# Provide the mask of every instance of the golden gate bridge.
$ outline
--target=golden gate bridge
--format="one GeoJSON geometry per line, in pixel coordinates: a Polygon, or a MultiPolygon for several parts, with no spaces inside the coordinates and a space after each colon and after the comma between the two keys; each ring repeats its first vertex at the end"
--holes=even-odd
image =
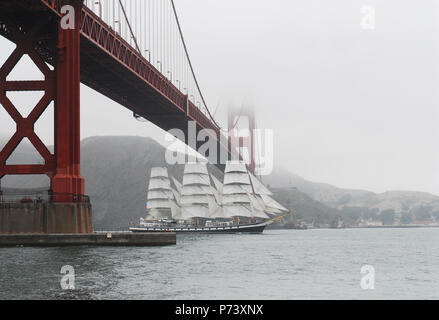
{"type": "MultiPolygon", "coordinates": [[[[50,178],[51,200],[53,204],[49,211],[53,223],[49,226],[46,221],[43,232],[61,232],[86,233],[92,231],[91,207],[84,199],[84,180],[80,173],[80,83],[84,84],[132,111],[135,116],[147,119],[164,130],[179,128],[187,135],[188,121],[195,121],[197,130],[210,129],[219,149],[224,150],[229,156],[241,152],[231,147],[231,136],[237,121],[229,115],[228,128],[223,130],[213,116],[202,93],[192,65],[173,0],[3,0],[0,4],[0,34],[15,44],[15,49],[0,68],[0,103],[16,124],[16,131],[0,152],[0,178],[6,175],[44,174],[50,178]],[[34,131],[34,124],[53,101],[54,107],[54,151],[52,154],[34,131]],[[44,159],[44,164],[8,164],[7,160],[24,138],[28,139],[44,159]],[[27,117],[23,117],[8,97],[7,92],[21,92],[41,90],[44,94],[27,117]],[[44,76],[44,80],[30,80],[19,81],[9,80],[8,76],[23,56],[27,54],[44,76]]],[[[254,142],[250,137],[249,168],[254,171],[254,142]]],[[[28,227],[30,217],[24,217],[17,224],[41,231],[42,226],[28,227]]],[[[250,115],[250,127],[254,129],[254,117],[250,115]]],[[[239,146],[244,145],[243,138],[239,138],[239,146]]],[[[2,232],[9,232],[8,227],[2,232]]]]}

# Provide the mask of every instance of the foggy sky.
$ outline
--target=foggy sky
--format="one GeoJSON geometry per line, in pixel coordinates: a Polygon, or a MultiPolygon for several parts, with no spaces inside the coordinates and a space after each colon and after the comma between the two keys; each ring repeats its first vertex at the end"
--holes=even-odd
{"type": "MultiPolygon", "coordinates": [[[[243,103],[255,105],[258,128],[273,128],[275,136],[275,166],[280,166],[309,180],[330,183],[340,187],[365,189],[377,192],[389,190],[416,190],[439,194],[439,95],[438,66],[439,10],[435,0],[385,0],[367,1],[345,0],[221,0],[175,0],[190,55],[203,91],[212,111],[220,104],[217,116],[226,126],[227,105],[234,104],[239,106],[243,103]],[[376,11],[376,26],[374,30],[363,30],[360,25],[363,5],[372,5],[376,11]]],[[[164,133],[152,124],[136,122],[129,111],[88,88],[81,85],[81,138],[97,135],[130,135],[149,136],[163,141],[164,133]]],[[[54,143],[50,116],[46,115],[39,122],[37,130],[48,144],[54,143]]],[[[11,134],[14,126],[5,112],[0,109],[0,134],[11,134]]],[[[0,64],[14,48],[5,40],[0,39],[0,64]]],[[[16,71],[18,75],[26,75],[25,67],[16,71]]],[[[30,102],[28,94],[23,101],[30,102]]]]}

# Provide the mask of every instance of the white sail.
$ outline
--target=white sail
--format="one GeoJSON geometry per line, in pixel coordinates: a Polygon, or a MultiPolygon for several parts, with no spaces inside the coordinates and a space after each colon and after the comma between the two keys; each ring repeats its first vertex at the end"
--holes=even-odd
{"type": "Polygon", "coordinates": [[[196,174],[185,174],[183,177],[183,187],[189,185],[210,185],[210,181],[208,175],[196,174]]]}
{"type": "Polygon", "coordinates": [[[224,184],[222,187],[222,200],[224,216],[229,217],[239,216],[246,217],[252,217],[268,219],[270,215],[276,216],[288,210],[269,196],[273,195],[271,191],[262,184],[252,173],[248,172],[246,165],[241,162],[233,162],[229,161],[226,165],[224,180],[224,184]]]}
{"type": "Polygon", "coordinates": [[[245,163],[238,161],[227,161],[226,165],[225,172],[226,173],[234,172],[247,173],[247,169],[245,163]]]}
{"type": "Polygon", "coordinates": [[[204,192],[204,194],[214,195],[215,189],[210,185],[208,186],[204,186],[202,187],[204,192]]]}
{"type": "Polygon", "coordinates": [[[288,210],[276,201],[269,196],[262,194],[260,195],[266,206],[268,208],[276,209],[282,211],[287,212],[288,210]]]}
{"type": "MultiPolygon", "coordinates": [[[[273,208],[268,208],[262,198],[261,195],[254,194],[254,197],[256,200],[266,213],[270,213],[269,211],[273,208]]],[[[280,212],[280,211],[276,209],[276,210],[280,212]]]]}
{"type": "Polygon", "coordinates": [[[147,208],[150,209],[161,209],[159,208],[166,209],[170,209],[169,199],[155,199],[151,200],[148,200],[147,203],[147,208]]]}
{"type": "Polygon", "coordinates": [[[209,207],[209,218],[215,219],[219,219],[224,218],[224,214],[223,209],[221,206],[217,205],[213,207],[209,207]]]}
{"type": "Polygon", "coordinates": [[[243,193],[245,194],[254,192],[253,191],[251,185],[238,185],[234,184],[236,185],[224,185],[222,191],[223,194],[238,194],[243,193]]]}
{"type": "Polygon", "coordinates": [[[174,196],[174,198],[178,205],[181,201],[181,196],[179,192],[173,188],[171,188],[172,192],[174,196]]]}
{"type": "Polygon", "coordinates": [[[182,205],[187,204],[207,204],[209,200],[210,195],[191,195],[189,196],[183,196],[181,199],[181,201],[182,205]]]}
{"type": "Polygon", "coordinates": [[[222,196],[223,202],[221,203],[225,204],[244,203],[250,203],[250,200],[248,194],[223,194],[223,198],[222,196]]]}
{"type": "Polygon", "coordinates": [[[252,191],[249,177],[245,163],[239,162],[227,161],[224,178],[224,184],[222,187],[222,195],[223,213],[225,218],[229,218],[238,216],[245,217],[254,217],[249,195],[252,191]]]}
{"type": "Polygon", "coordinates": [[[271,196],[274,194],[264,186],[253,174],[249,172],[250,179],[254,189],[254,193],[257,194],[261,195],[262,194],[266,195],[271,196]]]}
{"type": "Polygon", "coordinates": [[[160,177],[161,178],[154,178],[150,179],[149,184],[149,190],[160,189],[165,189],[170,190],[170,183],[169,179],[160,177]]]}
{"type": "Polygon", "coordinates": [[[182,216],[186,219],[197,217],[206,218],[211,217],[212,211],[216,211],[212,207],[211,202],[215,201],[214,194],[214,190],[211,185],[210,178],[208,173],[206,164],[202,163],[189,163],[185,165],[183,180],[183,184],[181,190],[181,202],[182,216]]]}
{"type": "Polygon", "coordinates": [[[180,215],[178,206],[175,201],[179,199],[179,194],[171,187],[170,180],[168,176],[167,168],[163,167],[155,167],[151,169],[150,179],[148,188],[147,201],[146,205],[148,217],[152,217],[156,219],[172,218],[177,217],[180,215]]]}
{"type": "Polygon", "coordinates": [[[224,217],[226,218],[230,218],[238,216],[245,217],[253,217],[253,214],[250,205],[224,205],[223,208],[224,217]]]}
{"type": "Polygon", "coordinates": [[[216,202],[217,203],[220,205],[222,204],[222,194],[217,190],[212,187],[213,194],[216,202]]]}
{"type": "Polygon", "coordinates": [[[182,218],[181,208],[176,204],[172,201],[170,201],[170,205],[171,209],[172,218],[176,220],[181,220],[182,218]]]}
{"type": "Polygon", "coordinates": [[[187,163],[185,166],[184,170],[184,174],[197,174],[208,175],[207,167],[205,163],[201,163],[197,162],[198,163],[187,163]]]}
{"type": "Polygon", "coordinates": [[[233,184],[241,184],[250,185],[250,181],[249,177],[247,173],[233,172],[229,172],[231,173],[225,173],[224,178],[224,185],[233,184]]]}
{"type": "Polygon", "coordinates": [[[216,189],[220,192],[222,192],[223,188],[223,185],[215,176],[211,175],[211,177],[214,183],[216,189]]]}
{"type": "Polygon", "coordinates": [[[258,200],[257,196],[252,194],[253,195],[249,195],[249,199],[250,198],[253,211],[253,216],[259,218],[267,219],[270,217],[264,212],[265,208],[263,202],[259,201],[258,200]]]}
{"type": "Polygon", "coordinates": [[[180,194],[182,190],[182,185],[178,180],[173,177],[172,178],[172,179],[176,188],[176,189],[180,194]]]}
{"type": "Polygon", "coordinates": [[[181,194],[185,196],[188,195],[198,195],[209,194],[213,194],[213,190],[212,190],[211,186],[204,186],[188,185],[190,186],[185,186],[182,190],[181,194]]]}
{"type": "Polygon", "coordinates": [[[223,208],[222,207],[218,201],[216,197],[209,197],[209,218],[217,219],[218,218],[224,218],[223,208]]]}
{"type": "Polygon", "coordinates": [[[220,205],[222,204],[222,195],[223,185],[215,176],[211,175],[212,181],[214,182],[215,188],[211,188],[213,189],[213,193],[217,203],[220,205]]]}
{"type": "Polygon", "coordinates": [[[252,217],[260,218],[265,219],[269,219],[270,217],[262,210],[258,210],[254,208],[253,207],[252,215],[253,213],[252,217]]]}
{"type": "Polygon", "coordinates": [[[267,215],[275,216],[279,216],[277,215],[284,213],[281,210],[269,207],[267,207],[261,196],[262,195],[252,194],[254,195],[250,195],[253,207],[257,210],[262,210],[264,214],[258,213],[255,214],[256,217],[267,218],[271,218],[267,215]]]}
{"type": "Polygon", "coordinates": [[[263,210],[265,209],[265,206],[263,202],[258,201],[257,196],[253,194],[249,194],[248,196],[253,207],[253,208],[264,211],[263,210]]]}
{"type": "Polygon", "coordinates": [[[168,172],[166,167],[153,167],[152,169],[151,167],[151,172],[150,177],[152,178],[159,177],[168,178],[168,172]]]}
{"type": "Polygon", "coordinates": [[[209,216],[209,207],[206,205],[185,205],[181,207],[181,214],[184,220],[190,219],[196,217],[204,218],[208,218],[209,216]]]}
{"type": "Polygon", "coordinates": [[[173,199],[174,197],[174,195],[171,190],[150,190],[148,193],[147,199],[149,200],[158,199],[173,199]]]}
{"type": "Polygon", "coordinates": [[[283,213],[283,211],[277,209],[271,208],[267,208],[266,206],[265,212],[270,215],[275,216],[277,216],[283,213]]]}

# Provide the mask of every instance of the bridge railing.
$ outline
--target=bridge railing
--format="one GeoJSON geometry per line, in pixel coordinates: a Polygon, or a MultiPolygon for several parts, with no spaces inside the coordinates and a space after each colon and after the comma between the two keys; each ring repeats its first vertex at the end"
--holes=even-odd
{"type": "MultiPolygon", "coordinates": [[[[93,18],[100,24],[105,24],[105,29],[116,35],[134,52],[156,70],[167,81],[166,86],[172,91],[176,90],[183,95],[187,96],[201,112],[208,116],[207,106],[203,105],[204,100],[199,89],[188,54],[174,4],[173,0],[122,0],[83,0],[83,7],[89,16],[93,13],[93,18]]],[[[96,33],[103,37],[107,36],[96,29],[96,33]]]]}
{"type": "Polygon", "coordinates": [[[81,34],[87,38],[109,54],[113,56],[133,72],[138,75],[154,88],[165,96],[179,108],[200,124],[204,128],[213,130],[218,134],[220,133],[218,128],[209,119],[193,102],[188,99],[188,110],[186,110],[186,95],[179,90],[172,81],[165,77],[160,71],[138,52],[118,33],[113,30],[92,11],[87,7],[83,8],[81,23],[81,34]]]}
{"type": "MultiPolygon", "coordinates": [[[[185,112],[203,128],[212,129],[219,137],[221,130],[207,115],[206,110],[200,104],[201,99],[190,74],[190,67],[177,31],[178,23],[166,15],[172,15],[171,4],[169,0],[163,2],[162,7],[155,8],[153,3],[158,4],[149,0],[134,0],[121,2],[114,0],[103,1],[99,0],[84,0],[81,15],[81,34],[115,58],[165,96],[180,109],[185,112]],[[167,22],[168,31],[172,34],[174,38],[168,38],[168,34],[160,33],[160,27],[163,22],[167,22]],[[154,16],[158,9],[162,10],[160,15],[154,16]],[[161,21],[164,17],[167,21],[161,21]],[[168,59],[164,56],[168,53],[168,59]],[[142,20],[141,14],[145,15],[142,20]],[[168,39],[163,43],[159,42],[168,39]]],[[[40,0],[47,6],[59,14],[62,0],[40,0]]]]}
{"type": "MultiPolygon", "coordinates": [[[[124,1],[112,0],[84,0],[81,15],[81,33],[90,40],[113,56],[163,94],[178,107],[191,115],[196,121],[200,120],[202,127],[218,131],[217,127],[207,115],[207,107],[203,107],[201,94],[197,88],[196,79],[192,77],[190,61],[186,53],[185,45],[180,37],[180,27],[171,1],[137,0],[124,1]],[[186,98],[190,103],[189,110],[186,110],[186,98]]],[[[61,7],[65,2],[61,0],[40,0],[43,4],[61,16],[61,7]]]]}
{"type": "Polygon", "coordinates": [[[219,139],[221,133],[219,129],[215,126],[213,124],[205,114],[190,101],[188,103],[188,112],[187,110],[188,115],[192,118],[202,127],[206,129],[211,129],[215,132],[219,139]]]}
{"type": "Polygon", "coordinates": [[[8,193],[0,192],[0,204],[23,204],[28,203],[32,204],[45,203],[55,203],[59,202],[66,203],[90,203],[90,199],[89,196],[72,194],[54,193],[48,191],[46,192],[22,193],[8,193]]]}

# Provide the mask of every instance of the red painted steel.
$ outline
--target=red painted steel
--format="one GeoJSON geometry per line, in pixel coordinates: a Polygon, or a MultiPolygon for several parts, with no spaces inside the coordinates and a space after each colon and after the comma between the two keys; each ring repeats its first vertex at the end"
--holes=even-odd
{"type": "MultiPolygon", "coordinates": [[[[56,72],[55,124],[55,144],[56,166],[56,173],[52,180],[52,191],[55,193],[84,195],[84,180],[80,175],[80,33],[78,28],[65,30],[59,26],[58,29],[58,38],[56,62],[55,68],[56,72]]],[[[81,3],[77,1],[74,4],[76,12],[80,12],[81,7],[81,3]]],[[[79,25],[80,21],[80,15],[75,15],[75,25],[79,25]]]]}
{"type": "MultiPolygon", "coordinates": [[[[153,66],[134,48],[129,44],[116,32],[88,8],[83,5],[81,11],[80,29],[81,35],[105,52],[135,75],[145,81],[147,85],[153,88],[178,108],[186,113],[188,117],[195,121],[203,128],[214,130],[219,137],[221,133],[220,129],[198,108],[191,102],[187,103],[187,96],[183,93],[170,81],[153,66]]],[[[62,1],[58,0],[40,0],[42,4],[61,17],[61,7],[62,1]]]]}
{"type": "Polygon", "coordinates": [[[51,179],[53,193],[84,195],[84,181],[80,174],[79,162],[80,122],[80,93],[79,86],[81,81],[92,88],[112,99],[164,129],[179,128],[185,130],[188,120],[196,121],[198,129],[212,129],[216,134],[216,138],[220,147],[230,152],[230,149],[221,137],[221,130],[176,87],[115,31],[78,0],[63,1],[57,0],[3,0],[0,5],[11,11],[17,21],[5,21],[4,16],[0,28],[0,33],[17,44],[17,48],[0,69],[0,102],[17,124],[17,131],[0,153],[0,177],[9,174],[47,174],[51,179]],[[55,152],[52,156],[33,130],[34,124],[51,101],[55,103],[55,152]],[[45,160],[44,165],[6,165],[6,160],[25,136],[29,139],[45,160]],[[6,81],[6,77],[24,53],[29,55],[45,76],[45,81],[6,81]],[[27,118],[23,118],[6,96],[6,91],[29,91],[31,90],[44,90],[44,96],[27,118]],[[74,4],[77,12],[75,25],[80,27],[73,30],[63,30],[54,28],[61,18],[61,4],[74,4]],[[39,29],[29,25],[28,20],[36,20],[39,29]],[[54,71],[50,70],[45,62],[53,65],[54,71]],[[28,28],[32,32],[19,32],[28,28]]]}
{"type": "Polygon", "coordinates": [[[44,111],[55,97],[55,74],[49,68],[39,54],[32,46],[31,38],[38,28],[33,28],[30,34],[25,35],[20,32],[18,27],[10,22],[8,29],[10,33],[10,37],[14,39],[17,46],[10,56],[0,68],[0,103],[16,123],[16,131],[4,147],[0,152],[0,178],[7,174],[45,174],[52,178],[55,171],[55,157],[50,152],[34,131],[34,125],[44,111]],[[44,165],[6,165],[7,160],[21,142],[26,136],[46,162],[44,165]],[[44,75],[45,80],[39,81],[6,81],[7,77],[26,53],[44,75]],[[7,92],[12,91],[36,91],[37,89],[45,92],[40,101],[37,101],[34,108],[27,117],[23,117],[11,101],[7,98],[7,92]]]}
{"type": "MultiPolygon", "coordinates": [[[[54,194],[84,195],[84,180],[80,175],[80,84],[80,29],[64,30],[59,26],[54,67],[54,71],[50,70],[44,59],[35,48],[33,42],[34,36],[40,30],[38,25],[30,29],[29,33],[21,32],[19,27],[9,20],[8,24],[9,38],[18,46],[0,69],[0,102],[5,109],[16,123],[17,128],[15,133],[0,152],[0,176],[20,174],[45,174],[51,178],[51,188],[54,194]],[[47,148],[33,130],[36,122],[52,101],[54,101],[55,151],[52,155],[47,148]],[[7,160],[25,136],[27,137],[46,162],[42,165],[31,164],[27,165],[6,165],[7,160]],[[43,74],[45,79],[41,81],[6,81],[7,77],[24,54],[28,55],[43,74]],[[8,91],[35,91],[37,90],[44,91],[44,95],[27,117],[23,117],[6,95],[8,91]]],[[[57,197],[56,202],[70,201],[67,197],[57,197]]],[[[80,11],[81,2],[75,2],[76,10],[80,11]]],[[[80,18],[78,14],[76,24],[80,24],[80,18]]]]}
{"type": "Polygon", "coordinates": [[[60,10],[61,8],[61,1],[59,0],[41,0],[41,4],[42,3],[47,6],[47,7],[51,9],[60,16],[61,16],[60,10]]]}
{"type": "MultiPolygon", "coordinates": [[[[88,8],[83,6],[81,12],[81,16],[80,31],[82,36],[109,54],[117,61],[160,93],[172,103],[181,110],[186,112],[186,101],[187,97],[173,84],[143,57],[138,51],[129,44],[116,32],[88,8]]],[[[205,128],[211,129],[220,134],[220,129],[197,108],[190,102],[192,106],[188,116],[205,128]]],[[[61,17],[60,8],[61,10],[60,1],[52,0],[41,0],[42,3],[52,10],[61,17]]]]}
{"type": "MultiPolygon", "coordinates": [[[[148,85],[152,87],[182,111],[186,112],[186,104],[187,96],[184,94],[152,65],[135,49],[87,7],[83,7],[82,11],[81,26],[81,35],[92,42],[101,49],[109,54],[116,60],[138,77],[145,81],[148,85]]],[[[204,128],[211,129],[220,134],[219,128],[211,121],[191,102],[189,102],[190,111],[188,113],[189,117],[204,128]]]]}

